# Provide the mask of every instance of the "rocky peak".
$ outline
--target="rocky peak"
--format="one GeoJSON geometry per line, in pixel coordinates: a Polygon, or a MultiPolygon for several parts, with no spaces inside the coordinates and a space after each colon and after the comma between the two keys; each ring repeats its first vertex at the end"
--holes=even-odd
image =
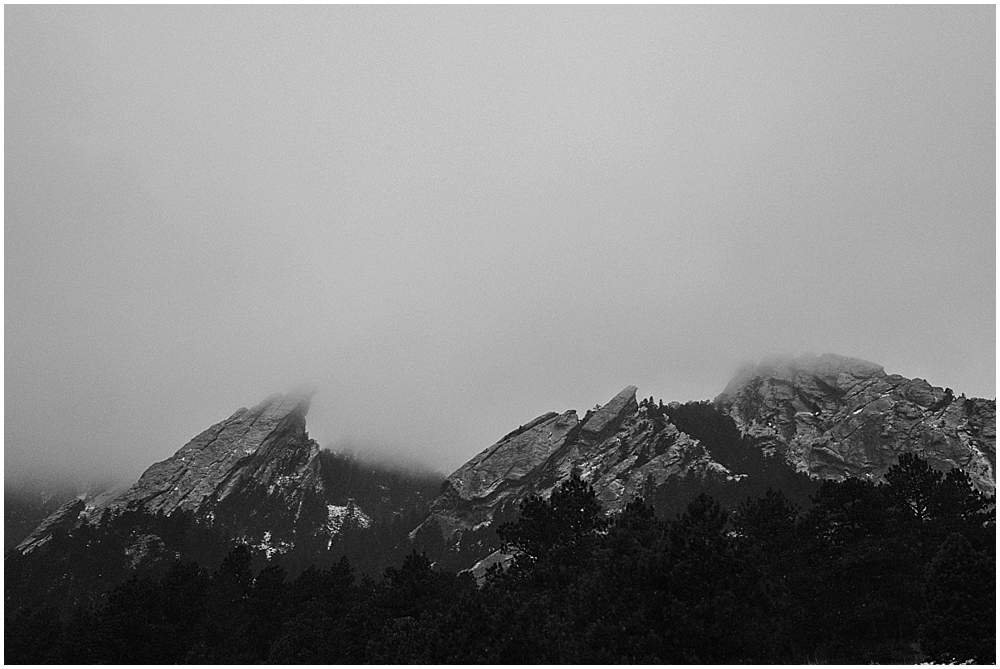
{"type": "MultiPolygon", "coordinates": [[[[714,402],[715,409],[732,418],[742,433],[753,438],[750,448],[760,448],[765,455],[759,476],[788,477],[786,466],[812,477],[840,479],[851,476],[878,480],[902,453],[913,452],[941,469],[962,468],[985,493],[995,490],[995,401],[955,398],[951,390],[934,387],[928,381],[887,374],[882,366],[860,359],[831,354],[766,359],[759,364],[742,367],[714,402]]],[[[605,404],[578,419],[575,411],[543,414],[490,446],[451,475],[432,506],[430,519],[410,536],[436,525],[446,542],[462,550],[467,536],[474,551],[482,532],[494,532],[491,526],[511,516],[520,502],[532,495],[546,496],[574,471],[592,485],[606,511],[615,512],[630,500],[681,480],[721,486],[735,485],[751,474],[724,467],[698,439],[682,431],[667,412],[651,404],[636,405],[636,388],[630,385],[605,404]]],[[[729,456],[729,462],[750,462],[725,449],[732,447],[714,443],[720,457],[729,456]]]]}
{"type": "Polygon", "coordinates": [[[79,500],[61,508],[41,525],[19,548],[25,552],[45,543],[57,527],[71,528],[83,516],[93,521],[136,502],[152,513],[170,514],[178,510],[189,511],[231,533],[250,539],[269,533],[278,539],[290,540],[298,530],[298,521],[305,503],[323,510],[323,488],[319,472],[319,446],[307,435],[305,419],[314,391],[304,387],[285,394],[273,394],[252,408],[240,408],[228,418],[200,433],[170,457],[149,467],[130,488],[100,495],[86,504],[79,500]]]}
{"type": "Polygon", "coordinates": [[[567,438],[580,425],[575,411],[571,410],[560,414],[549,412],[520,427],[480,453],[448,477],[442,487],[442,492],[434,506],[438,511],[437,520],[446,538],[453,536],[455,532],[491,520],[494,510],[522,491],[528,477],[565,443],[567,438]]]}
{"type": "Polygon", "coordinates": [[[796,357],[767,357],[758,364],[747,363],[739,369],[724,390],[716,399],[716,403],[723,403],[736,396],[749,385],[764,379],[796,385],[810,384],[821,384],[847,392],[850,388],[866,380],[886,376],[882,366],[857,358],[852,358],[828,353],[823,355],[807,354],[796,357]]]}
{"type": "Polygon", "coordinates": [[[547,495],[575,469],[585,481],[591,483],[605,507],[612,512],[642,493],[648,482],[658,486],[668,478],[689,473],[724,476],[728,474],[724,467],[713,461],[702,446],[667,422],[650,420],[635,402],[636,386],[628,386],[604,405],[586,414],[582,422],[572,409],[561,414],[547,413],[512,432],[476,456],[446,479],[441,494],[432,505],[431,516],[425,525],[437,524],[447,543],[458,541],[465,532],[490,526],[496,519],[515,510],[520,502],[532,495],[547,495]]]}
{"type": "Polygon", "coordinates": [[[588,415],[581,424],[581,439],[591,443],[595,443],[614,432],[628,416],[635,414],[638,408],[635,397],[637,386],[630,385],[621,391],[606,404],[593,413],[588,415]]]}
{"type": "Polygon", "coordinates": [[[207,501],[216,502],[226,498],[246,477],[261,473],[275,475],[277,469],[286,470],[305,466],[318,453],[318,446],[307,437],[305,419],[313,393],[304,389],[284,394],[274,394],[250,409],[241,408],[228,418],[199,434],[169,458],[153,465],[144,472],[137,483],[108,504],[109,509],[121,507],[138,500],[150,511],[170,513],[176,509],[199,510],[207,501]]]}
{"type": "Polygon", "coordinates": [[[241,409],[257,416],[263,422],[278,422],[288,419],[299,421],[304,426],[306,416],[310,407],[312,398],[316,390],[306,387],[301,387],[284,394],[276,393],[271,395],[251,409],[241,409]]]}
{"type": "Polygon", "coordinates": [[[815,477],[840,479],[850,476],[880,479],[902,453],[913,452],[943,470],[959,467],[967,472],[980,490],[992,495],[995,489],[995,401],[956,398],[951,390],[933,386],[924,379],[910,379],[894,374],[886,374],[881,366],[861,360],[829,354],[765,360],[760,365],[743,367],[715,400],[715,405],[734,419],[743,433],[754,437],[765,451],[782,455],[796,469],[815,477]]]}

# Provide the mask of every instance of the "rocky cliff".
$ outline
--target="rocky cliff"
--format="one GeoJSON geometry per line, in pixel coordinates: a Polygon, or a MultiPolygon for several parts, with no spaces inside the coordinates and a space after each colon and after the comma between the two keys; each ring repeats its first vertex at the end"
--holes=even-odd
{"type": "Polygon", "coordinates": [[[820,478],[863,477],[878,480],[902,453],[915,453],[943,471],[959,466],[983,493],[995,494],[995,453],[996,429],[995,400],[955,397],[951,389],[936,388],[925,380],[886,373],[881,366],[861,360],[828,354],[768,360],[740,370],[714,402],[715,406],[733,418],[744,433],[754,438],[763,450],[776,453],[801,472],[820,478]]]}
{"type": "Polygon", "coordinates": [[[82,499],[74,499],[63,504],[39,524],[35,530],[16,546],[16,551],[29,552],[47,543],[57,531],[67,531],[75,526],[81,513],[87,507],[82,499]]]}
{"type": "Polygon", "coordinates": [[[661,485],[669,479],[686,475],[723,479],[732,478],[731,472],[714,460],[700,443],[677,429],[664,415],[653,416],[635,401],[636,386],[628,386],[604,405],[580,418],[573,409],[560,414],[546,413],[522,426],[476,456],[446,479],[441,494],[432,505],[430,517],[422,527],[437,524],[446,543],[456,543],[466,532],[491,525],[495,519],[510,516],[524,499],[532,495],[546,496],[575,469],[583,480],[592,484],[605,509],[614,512],[649,488],[661,485]]]}
{"type": "MultiPolygon", "coordinates": [[[[199,434],[169,458],[148,468],[135,484],[125,490],[98,496],[87,503],[77,500],[61,508],[17,547],[23,552],[31,552],[48,541],[54,529],[72,527],[81,517],[96,521],[106,514],[119,511],[132,504],[142,505],[147,511],[169,515],[179,510],[188,511],[225,532],[249,541],[278,546],[294,541],[296,534],[324,529],[336,532],[344,521],[344,511],[329,504],[319,469],[319,445],[307,435],[305,420],[312,392],[298,391],[283,395],[273,395],[250,409],[241,408],[228,418],[199,434]]],[[[362,523],[368,518],[360,509],[352,507],[362,523]]]]}
{"type": "MultiPolygon", "coordinates": [[[[485,536],[495,540],[495,524],[515,516],[521,502],[532,495],[546,496],[574,471],[593,486],[604,508],[613,513],[635,498],[698,488],[742,500],[762,485],[792,486],[809,479],[859,477],[877,480],[905,453],[916,453],[943,471],[957,466],[968,473],[980,491],[995,494],[995,400],[969,399],[921,380],[886,373],[880,365],[833,355],[770,360],[742,369],[712,403],[654,404],[651,398],[637,404],[635,386],[628,386],[604,405],[579,417],[575,410],[545,413],[508,434],[447,477],[424,522],[409,534],[415,540],[461,547],[464,536],[485,549],[485,536]]],[[[302,535],[333,537],[345,526],[368,528],[377,512],[400,520],[395,498],[360,491],[344,494],[354,477],[350,465],[327,453],[325,458],[305,429],[311,393],[276,394],[250,409],[242,409],[195,437],[170,458],[151,466],[131,488],[90,500],[66,503],[17,547],[27,553],[45,544],[56,530],[72,528],[82,518],[95,520],[133,504],[166,514],[186,510],[237,538],[278,552],[302,535]],[[353,500],[365,496],[365,510],[353,500]]],[[[425,499],[416,487],[410,497],[425,499]]]]}
{"type": "Polygon", "coordinates": [[[299,392],[286,395],[272,395],[251,409],[242,408],[225,420],[199,434],[169,458],[148,468],[131,488],[107,504],[106,508],[121,508],[133,501],[141,502],[149,511],[168,513],[181,509],[210,514],[232,496],[276,497],[282,502],[286,511],[299,512],[306,495],[320,488],[316,464],[319,448],[306,432],[305,417],[309,407],[311,394],[299,392]]]}
{"type": "Polygon", "coordinates": [[[741,369],[712,404],[719,419],[732,421],[745,438],[737,448],[756,448],[756,457],[733,459],[733,445],[707,435],[705,444],[691,434],[712,435],[714,428],[686,433],[676,426],[693,424],[679,419],[679,405],[636,404],[636,388],[630,385],[605,405],[579,419],[575,411],[544,414],[502,438],[448,477],[421,530],[436,524],[447,544],[460,543],[463,535],[483,530],[512,515],[520,503],[530,495],[546,496],[575,469],[592,485],[606,510],[615,512],[636,496],[669,489],[680,481],[711,489],[715,495],[748,476],[766,479],[760,485],[782,485],[797,471],[814,479],[862,477],[878,481],[903,453],[915,453],[943,471],[957,467],[967,472],[981,492],[995,493],[995,400],[956,398],[951,390],[932,386],[927,381],[886,374],[881,366],[860,360],[829,354],[788,359],[773,359],[741,369]],[[752,474],[731,463],[740,461],[752,466],[752,474]]]}

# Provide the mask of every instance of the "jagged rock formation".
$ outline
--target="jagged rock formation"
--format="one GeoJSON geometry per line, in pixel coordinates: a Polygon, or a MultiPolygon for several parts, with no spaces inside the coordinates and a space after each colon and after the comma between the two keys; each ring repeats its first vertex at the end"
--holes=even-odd
{"type": "Polygon", "coordinates": [[[227,532],[245,540],[279,547],[293,542],[297,533],[321,530],[336,533],[347,515],[356,514],[362,526],[371,520],[354,505],[347,511],[326,503],[328,495],[320,476],[318,444],[307,436],[305,418],[313,394],[309,391],[296,391],[286,395],[274,394],[252,408],[241,408],[227,419],[200,433],[171,457],[148,468],[134,485],[124,491],[100,496],[86,504],[80,499],[63,506],[17,547],[27,553],[44,544],[58,527],[71,528],[81,516],[94,522],[107,513],[117,512],[134,503],[153,513],[170,514],[183,509],[227,532]],[[330,513],[337,515],[337,523],[331,522],[330,513]]]}
{"type": "MultiPolygon", "coordinates": [[[[731,417],[739,428],[767,457],[763,461],[769,468],[789,466],[816,479],[881,478],[903,453],[915,453],[944,471],[957,466],[968,473],[981,492],[995,493],[995,400],[955,398],[951,390],[931,386],[927,381],[886,374],[881,365],[830,354],[769,361],[740,370],[714,402],[715,409],[731,417]]],[[[507,517],[529,495],[547,495],[576,468],[593,487],[606,510],[614,512],[635,497],[686,475],[725,483],[741,479],[746,473],[725,468],[700,441],[679,430],[666,415],[635,404],[636,388],[630,385],[603,407],[579,420],[575,411],[544,414],[501,439],[450,475],[422,528],[436,524],[448,544],[459,542],[465,533],[488,527],[498,518],[507,517]]]]}
{"type": "MultiPolygon", "coordinates": [[[[696,405],[727,428],[742,448],[758,457],[754,475],[743,450],[738,458],[696,422],[683,422],[679,405],[637,404],[635,386],[628,386],[603,406],[579,418],[576,412],[546,413],[513,431],[466,463],[445,480],[426,520],[410,533],[411,538],[461,547],[463,536],[494,532],[496,522],[514,517],[521,502],[531,495],[546,496],[575,470],[592,485],[606,510],[614,513],[634,498],[670,488],[677,479],[730,492],[757,476],[768,485],[795,469],[814,478],[866,477],[877,480],[906,452],[916,453],[942,470],[960,466],[984,493],[995,493],[995,400],[956,398],[950,390],[933,387],[924,380],[886,374],[880,365],[834,355],[768,361],[741,370],[710,406],[696,405]],[[739,431],[753,440],[748,447],[739,431]]],[[[305,532],[325,545],[345,527],[368,528],[378,513],[403,517],[391,509],[396,500],[347,487],[349,464],[321,451],[304,428],[311,392],[275,395],[206,430],[168,459],[153,465],[127,490],[64,505],[17,547],[27,553],[46,543],[55,531],[72,528],[83,517],[92,521],[136,503],[167,515],[182,509],[267,552],[283,551],[305,532]],[[365,510],[352,500],[364,498],[365,510]]],[[[405,530],[419,523],[419,518],[409,516],[405,530]]]]}
{"type": "Polygon", "coordinates": [[[11,482],[13,485],[5,486],[3,510],[4,518],[4,552],[14,548],[27,538],[40,524],[66,503],[81,497],[84,492],[78,486],[63,482],[48,482],[33,481],[29,482],[11,482]]]}
{"type": "Polygon", "coordinates": [[[86,505],[82,499],[74,499],[65,503],[39,524],[37,528],[15,547],[22,552],[29,552],[47,543],[56,532],[69,530],[76,524],[80,514],[84,509],[86,505]]]}
{"type": "Polygon", "coordinates": [[[690,474],[724,479],[732,476],[727,469],[713,459],[701,444],[680,431],[663,416],[651,417],[635,401],[636,386],[628,386],[605,405],[579,419],[573,410],[560,414],[546,413],[507,435],[472,459],[446,479],[441,494],[432,505],[430,518],[421,527],[437,523],[446,542],[455,543],[464,532],[489,525],[498,517],[511,514],[530,494],[546,496],[576,468],[583,480],[592,484],[606,510],[615,511],[651,486],[660,486],[669,478],[690,474]]]}
{"type": "Polygon", "coordinates": [[[754,437],[764,450],[780,454],[798,470],[819,478],[867,477],[878,481],[903,453],[915,453],[943,471],[959,466],[982,492],[995,495],[996,400],[956,397],[951,390],[932,386],[924,379],[910,379],[894,374],[887,374],[881,366],[860,360],[830,354],[769,360],[740,370],[714,402],[716,407],[730,415],[744,433],[754,437]]]}
{"type": "MultiPolygon", "coordinates": [[[[284,513],[299,513],[307,494],[320,489],[317,465],[319,445],[309,438],[305,426],[305,416],[309,408],[311,393],[298,392],[285,395],[272,395],[251,409],[242,408],[227,419],[202,432],[169,458],[148,468],[131,488],[110,502],[106,508],[121,508],[133,501],[141,502],[149,511],[169,514],[179,508],[208,515],[225,506],[231,497],[258,500],[269,508],[268,499],[280,503],[284,513]]],[[[266,509],[254,509],[255,513],[268,513],[266,509]]]]}

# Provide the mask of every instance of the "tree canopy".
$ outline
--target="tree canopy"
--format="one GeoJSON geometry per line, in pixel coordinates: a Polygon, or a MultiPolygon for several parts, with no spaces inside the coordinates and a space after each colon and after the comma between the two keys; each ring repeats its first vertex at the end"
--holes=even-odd
{"type": "Polygon", "coordinates": [[[995,661],[995,500],[975,491],[961,472],[940,473],[917,458],[903,457],[880,484],[854,479],[824,482],[805,507],[772,488],[729,511],[708,495],[698,495],[680,512],[666,518],[641,499],[632,500],[618,515],[606,516],[591,487],[576,472],[548,496],[525,499],[516,519],[498,527],[498,545],[514,557],[507,568],[495,565],[478,584],[471,574],[446,571],[425,553],[411,549],[374,578],[345,554],[305,568],[297,561],[269,560],[250,547],[217,541],[189,518],[157,518],[136,507],[113,519],[59,536],[48,559],[8,553],[5,559],[5,661],[12,663],[568,663],[591,664],[624,663],[887,663],[995,661]],[[179,546],[198,558],[153,561],[157,568],[131,574],[99,595],[113,570],[128,571],[118,554],[141,532],[159,532],[168,556],[179,546]],[[83,579],[60,555],[70,556],[101,576],[83,579]],[[76,598],[70,608],[56,606],[67,596],[76,598]],[[29,588],[47,586],[33,596],[29,588]]]}

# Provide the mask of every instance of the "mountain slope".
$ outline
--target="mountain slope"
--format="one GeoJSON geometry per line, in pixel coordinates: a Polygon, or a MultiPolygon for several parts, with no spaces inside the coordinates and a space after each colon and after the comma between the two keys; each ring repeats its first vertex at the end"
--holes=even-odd
{"type": "Polygon", "coordinates": [[[446,479],[441,494],[432,504],[430,517],[412,536],[436,524],[446,543],[458,543],[464,534],[495,524],[514,515],[520,503],[532,495],[546,496],[576,469],[583,480],[592,484],[606,511],[615,512],[635,497],[672,479],[687,476],[703,479],[732,480],[731,472],[715,460],[700,442],[679,431],[665,416],[635,402],[636,386],[628,386],[603,406],[579,419],[575,411],[544,414],[504,437],[468,462],[446,479]]]}
{"type": "Polygon", "coordinates": [[[765,451],[778,453],[798,470],[818,478],[864,477],[878,480],[902,453],[914,453],[943,471],[957,467],[966,472],[980,491],[995,495],[996,445],[996,400],[956,397],[951,390],[932,386],[926,381],[886,373],[881,366],[861,360],[829,354],[769,360],[740,370],[714,402],[717,408],[733,418],[744,433],[756,440],[765,451]]]}
{"type": "Polygon", "coordinates": [[[521,502],[532,495],[546,496],[575,469],[594,488],[606,511],[615,512],[637,496],[655,499],[708,492],[736,504],[750,494],[762,494],[767,487],[794,488],[797,497],[807,501],[812,484],[806,479],[881,478],[903,453],[915,453],[943,471],[957,467],[968,473],[978,489],[990,495],[995,493],[995,400],[955,398],[951,390],[933,387],[924,380],[886,374],[881,365],[829,354],[771,361],[741,369],[713,403],[653,404],[652,398],[636,404],[634,386],[629,386],[604,406],[580,420],[575,411],[544,414],[496,442],[449,476],[431,508],[431,516],[412,536],[438,528],[444,541],[462,549],[463,537],[492,535],[497,524],[511,517],[521,502]]]}
{"type": "Polygon", "coordinates": [[[323,484],[319,445],[307,435],[305,419],[313,393],[301,391],[273,395],[250,409],[242,408],[225,420],[199,434],[170,457],[149,467],[135,484],[123,491],[111,491],[86,502],[74,500],[59,509],[16,547],[27,554],[46,544],[56,529],[68,529],[84,519],[94,522],[138,504],[149,512],[167,515],[184,510],[224,533],[255,544],[265,543],[268,550],[282,550],[303,536],[337,533],[349,518],[366,527],[372,520],[358,505],[335,504],[343,501],[323,484]]]}
{"type": "Polygon", "coordinates": [[[524,500],[533,495],[546,496],[575,470],[593,487],[606,511],[615,513],[639,495],[670,512],[696,492],[709,492],[730,506],[772,487],[795,491],[791,498],[807,503],[812,479],[879,478],[904,453],[916,453],[939,469],[962,468],[982,492],[995,493],[995,400],[956,398],[950,389],[935,388],[924,380],[886,374],[882,366],[842,356],[828,355],[766,361],[740,371],[713,403],[661,404],[649,399],[636,402],[636,388],[629,385],[604,405],[579,417],[575,411],[545,413],[502,438],[447,477],[424,520],[426,482],[403,484],[398,495],[385,492],[396,485],[391,477],[365,474],[337,456],[323,454],[305,430],[311,393],[301,392],[272,396],[251,409],[242,409],[195,437],[170,458],[153,465],[129,489],[63,505],[17,547],[26,554],[44,545],[57,532],[137,506],[167,515],[183,510],[236,539],[280,553],[295,545],[339,551],[332,537],[368,527],[380,519],[420,547],[479,547],[458,560],[495,548],[497,524],[513,518],[524,500]]]}

